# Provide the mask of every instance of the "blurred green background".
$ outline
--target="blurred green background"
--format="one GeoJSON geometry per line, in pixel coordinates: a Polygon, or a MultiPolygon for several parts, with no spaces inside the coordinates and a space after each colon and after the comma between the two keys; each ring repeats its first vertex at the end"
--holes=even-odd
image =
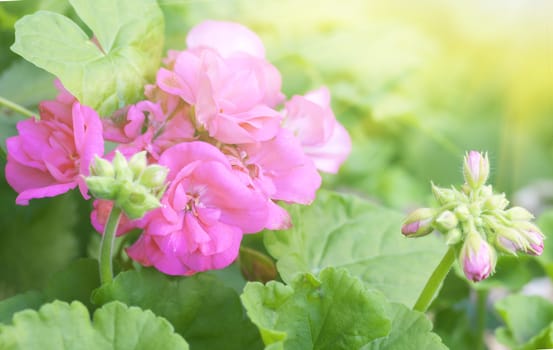
{"type": "MultiPolygon", "coordinates": [[[[462,182],[461,163],[464,152],[473,149],[489,152],[492,166],[492,182],[512,198],[517,191],[530,188],[530,198],[537,199],[536,210],[546,205],[547,193],[553,189],[546,181],[553,180],[553,1],[543,0],[442,1],[434,0],[415,1],[304,1],[283,0],[203,1],[159,0],[166,19],[166,48],[184,49],[187,29],[207,18],[237,21],[247,25],[262,37],[269,59],[282,71],[284,91],[288,97],[325,85],[331,89],[335,114],[352,134],[354,151],[337,176],[325,176],[324,186],[358,194],[403,211],[430,202],[430,180],[443,187],[462,182]]],[[[55,199],[34,200],[30,207],[15,207],[15,195],[1,176],[0,186],[0,299],[25,289],[42,287],[50,274],[76,257],[87,255],[87,247],[94,244],[95,237],[88,221],[89,207],[75,193],[55,199]]],[[[53,77],[19,58],[8,49],[14,40],[13,24],[23,15],[44,9],[63,13],[79,21],[66,0],[25,1],[0,2],[0,96],[34,110],[40,100],[54,97],[53,77]]],[[[8,109],[0,107],[0,137],[5,151],[5,138],[15,134],[15,123],[22,117],[8,109]]]]}

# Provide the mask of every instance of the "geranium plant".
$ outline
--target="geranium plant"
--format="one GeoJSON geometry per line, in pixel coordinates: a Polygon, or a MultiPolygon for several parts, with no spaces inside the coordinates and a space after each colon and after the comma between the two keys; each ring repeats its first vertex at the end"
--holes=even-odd
{"type": "MultiPolygon", "coordinates": [[[[544,253],[544,235],[527,209],[510,205],[505,194],[495,192],[489,183],[490,162],[485,152],[468,151],[463,164],[464,183],[458,188],[431,185],[433,204],[406,214],[331,185],[355,146],[340,116],[332,107],[332,89],[315,85],[299,94],[285,94],[283,85],[288,77],[271,61],[261,38],[246,25],[234,21],[203,19],[181,29],[184,48],[165,48],[165,20],[171,18],[170,5],[152,0],[69,0],[72,11],[38,11],[14,20],[14,41],[10,48],[30,70],[40,68],[56,91],[55,97],[40,99],[36,108],[0,96],[0,103],[19,119],[7,137],[2,159],[7,195],[17,211],[10,222],[25,227],[35,220],[38,225],[18,234],[17,241],[39,256],[70,250],[79,251],[61,262],[45,258],[36,270],[45,271],[43,278],[4,296],[0,282],[0,349],[455,349],[454,331],[444,326],[444,313],[451,312],[451,290],[475,292],[477,313],[485,319],[488,278],[492,280],[505,268],[502,258],[517,266],[519,252],[531,259],[544,253]],[[75,227],[74,245],[56,245],[55,237],[68,226],[75,227]],[[44,237],[43,244],[34,244],[35,237],[44,237]]],[[[551,304],[544,300],[515,295],[498,302],[496,308],[506,327],[497,329],[497,338],[513,347],[551,346],[551,304]],[[539,312],[538,321],[524,334],[520,308],[524,303],[539,312]]],[[[480,347],[485,323],[475,331],[464,332],[480,347]]],[[[0,18],[9,13],[0,8],[0,18]]]]}

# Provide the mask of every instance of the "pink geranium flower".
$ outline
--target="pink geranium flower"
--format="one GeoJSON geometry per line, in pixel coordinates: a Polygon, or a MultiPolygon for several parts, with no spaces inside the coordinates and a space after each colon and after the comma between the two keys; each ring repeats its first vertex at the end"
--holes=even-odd
{"type": "Polygon", "coordinates": [[[283,101],[284,97],[281,91],[281,77],[277,69],[264,59],[264,49],[256,34],[237,24],[210,21],[205,22],[194,28],[188,38],[189,49],[178,54],[172,52],[169,61],[170,69],[162,69],[158,71],[156,82],[161,90],[171,95],[177,96],[190,105],[194,106],[194,121],[198,129],[207,131],[208,135],[223,143],[238,144],[270,140],[278,131],[282,117],[274,108],[283,101]]]}
{"type": "Polygon", "coordinates": [[[312,158],[316,166],[319,170],[331,173],[336,173],[351,151],[351,140],[348,133],[345,129],[336,119],[330,105],[330,92],[324,87],[313,91],[303,96],[295,96],[285,104],[286,113],[285,127],[294,132],[301,142],[305,153],[312,158]]]}
{"type": "Polygon", "coordinates": [[[6,177],[8,182],[19,194],[15,203],[22,205],[27,205],[30,199],[55,196],[66,192],[78,186],[83,196],[88,198],[86,185],[82,176],[89,174],[89,165],[94,155],[103,156],[104,144],[102,136],[102,124],[96,112],[90,108],[82,105],[70,98],[64,91],[56,101],[43,102],[40,107],[41,120],[36,120],[32,118],[17,123],[18,135],[7,139],[8,159],[6,167],[6,177]]]}
{"type": "Polygon", "coordinates": [[[146,266],[153,266],[165,273],[175,275],[189,275],[200,271],[223,268],[235,260],[243,233],[258,232],[263,228],[267,220],[266,200],[261,194],[248,188],[233,172],[230,164],[225,156],[216,148],[204,142],[191,142],[175,145],[164,152],[159,159],[159,164],[168,167],[170,171],[168,177],[170,184],[161,201],[162,207],[153,211],[146,216],[144,233],[137,242],[127,250],[130,257],[146,266]]]}

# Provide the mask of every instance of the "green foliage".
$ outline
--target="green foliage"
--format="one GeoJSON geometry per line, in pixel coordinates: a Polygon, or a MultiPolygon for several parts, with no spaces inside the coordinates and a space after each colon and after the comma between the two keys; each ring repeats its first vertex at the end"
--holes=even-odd
{"type": "Polygon", "coordinates": [[[224,285],[215,277],[205,274],[199,274],[194,276],[181,278],[172,278],[154,270],[144,270],[140,271],[130,271],[121,273],[110,283],[104,285],[94,293],[93,300],[96,304],[103,304],[116,299],[127,304],[139,306],[144,309],[150,309],[156,314],[169,320],[177,332],[185,337],[193,349],[255,349],[260,347],[260,340],[256,329],[245,316],[238,296],[235,291],[224,285]]]}
{"type": "Polygon", "coordinates": [[[0,301],[0,322],[9,322],[15,313],[27,309],[38,310],[43,303],[50,301],[58,300],[70,302],[73,301],[78,301],[84,304],[91,312],[95,309],[90,300],[91,292],[99,286],[98,263],[95,259],[79,259],[68,266],[63,270],[56,273],[48,281],[43,291],[29,291],[0,301]]]}
{"type": "Polygon", "coordinates": [[[13,318],[12,325],[0,325],[0,348],[7,350],[13,349],[24,350],[53,350],[66,349],[99,350],[108,349],[127,350],[152,349],[157,348],[169,350],[185,350],[189,348],[185,340],[173,332],[173,327],[164,319],[156,316],[149,310],[145,311],[135,307],[130,307],[118,302],[113,302],[105,305],[96,311],[91,322],[88,311],[84,305],[78,302],[74,302],[70,304],[58,301],[40,307],[39,311],[28,310],[17,313],[13,318]]]}
{"type": "Polygon", "coordinates": [[[72,0],[71,3],[78,15],[92,31],[99,47],[73,22],[65,16],[44,10],[22,18],[16,24],[16,38],[12,50],[34,64],[59,77],[66,88],[84,104],[92,107],[104,116],[125,105],[136,102],[142,96],[144,84],[153,78],[159,66],[163,41],[163,19],[161,11],[154,0],[132,0],[116,1],[104,0],[92,2],[81,0],[72,0]]]}
{"type": "Polygon", "coordinates": [[[439,336],[431,332],[432,324],[423,313],[411,310],[401,304],[393,303],[388,306],[387,315],[392,321],[392,328],[390,332],[386,337],[375,340],[359,349],[362,350],[421,349],[430,350],[441,350],[448,349],[442,342],[439,336]]]}
{"type": "Polygon", "coordinates": [[[273,280],[265,285],[258,282],[247,283],[242,297],[242,301],[251,319],[259,328],[267,349],[299,349],[303,350],[314,349],[357,349],[375,339],[387,335],[390,330],[390,322],[384,309],[385,299],[383,295],[375,291],[368,291],[359,280],[351,276],[347,271],[327,268],[317,277],[309,273],[299,275],[287,286],[273,280]]]}
{"type": "Polygon", "coordinates": [[[289,283],[297,273],[306,272],[317,273],[327,266],[346,268],[351,274],[360,278],[368,287],[380,290],[392,301],[402,302],[408,306],[413,305],[430,275],[445,251],[445,244],[436,237],[430,236],[423,239],[409,239],[401,236],[400,229],[403,218],[402,214],[371,203],[354,196],[320,191],[317,200],[310,206],[288,206],[294,226],[287,231],[264,232],[264,241],[269,253],[277,259],[277,266],[282,278],[289,283]],[[397,288],[399,284],[408,288],[397,288]]]}
{"type": "Polygon", "coordinates": [[[553,347],[553,304],[543,298],[536,296],[513,295],[505,298],[496,303],[495,308],[507,326],[496,330],[497,337],[504,343],[508,345],[513,349],[528,350],[553,347]]]}
{"type": "Polygon", "coordinates": [[[16,194],[5,182],[3,172],[0,172],[0,204],[3,208],[0,212],[0,221],[3,225],[0,229],[0,299],[2,299],[28,289],[44,287],[52,273],[61,269],[77,256],[77,241],[72,232],[77,219],[76,212],[75,198],[68,194],[55,198],[48,198],[32,201],[30,206],[14,206],[16,194]]]}

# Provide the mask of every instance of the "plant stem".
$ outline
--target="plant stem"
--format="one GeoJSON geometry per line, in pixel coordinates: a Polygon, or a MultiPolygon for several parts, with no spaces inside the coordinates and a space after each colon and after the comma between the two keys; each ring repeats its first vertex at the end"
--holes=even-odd
{"type": "Polygon", "coordinates": [[[100,278],[102,285],[111,282],[113,278],[112,265],[112,254],[116,232],[121,215],[121,209],[114,205],[111,211],[107,222],[105,226],[104,233],[101,241],[99,258],[100,278]]]}
{"type": "Polygon", "coordinates": [[[448,273],[455,259],[456,254],[454,248],[450,247],[428,280],[424,288],[414,306],[413,309],[417,311],[424,312],[427,310],[430,304],[438,289],[448,273]]]}
{"type": "Polygon", "coordinates": [[[22,114],[26,116],[31,117],[36,114],[29,110],[15,103],[0,96],[0,105],[2,105],[18,113],[22,114]]]}
{"type": "Polygon", "coordinates": [[[484,349],[484,334],[486,326],[487,310],[486,311],[487,304],[488,290],[478,290],[476,293],[476,334],[479,341],[476,345],[475,349],[478,350],[484,349]]]}

